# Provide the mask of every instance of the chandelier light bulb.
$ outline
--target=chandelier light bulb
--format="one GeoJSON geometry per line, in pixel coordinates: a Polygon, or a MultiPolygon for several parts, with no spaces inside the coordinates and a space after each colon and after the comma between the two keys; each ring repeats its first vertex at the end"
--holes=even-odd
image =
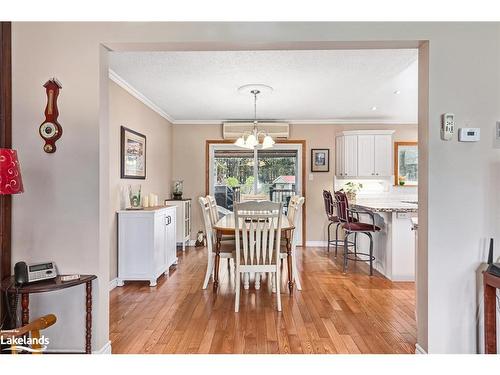
{"type": "Polygon", "coordinates": [[[235,145],[241,147],[245,147],[245,141],[242,135],[241,137],[240,137],[235,141],[235,145]]]}
{"type": "Polygon", "coordinates": [[[271,136],[267,135],[264,138],[262,145],[262,149],[265,149],[272,148],[275,143],[271,136]]]}
{"type": "Polygon", "coordinates": [[[247,138],[245,143],[248,148],[253,148],[258,145],[258,141],[255,135],[254,134],[250,134],[247,138]]]}

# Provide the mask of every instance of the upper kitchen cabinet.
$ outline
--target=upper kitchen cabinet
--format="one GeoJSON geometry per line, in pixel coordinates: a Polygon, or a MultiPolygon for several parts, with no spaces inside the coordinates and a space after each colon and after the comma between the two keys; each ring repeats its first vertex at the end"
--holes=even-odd
{"type": "Polygon", "coordinates": [[[336,137],[336,175],[341,178],[356,177],[388,177],[392,176],[392,134],[395,132],[391,130],[370,131],[345,131],[336,137]]]}
{"type": "Polygon", "coordinates": [[[350,177],[356,177],[358,172],[358,159],[357,161],[358,140],[356,135],[344,135],[336,137],[336,175],[343,178],[350,177]]]}

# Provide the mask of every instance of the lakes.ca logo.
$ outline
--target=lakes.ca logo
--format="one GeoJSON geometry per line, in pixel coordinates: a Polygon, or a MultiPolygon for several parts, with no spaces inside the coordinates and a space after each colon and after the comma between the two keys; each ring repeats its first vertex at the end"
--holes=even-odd
{"type": "Polygon", "coordinates": [[[42,335],[38,338],[33,338],[28,336],[24,336],[18,337],[8,336],[9,333],[15,334],[19,332],[16,330],[8,330],[2,332],[8,335],[0,336],[0,343],[3,347],[4,345],[8,346],[1,350],[4,351],[12,351],[21,352],[25,351],[33,353],[40,353],[46,351],[47,348],[50,342],[49,338],[42,335]]]}

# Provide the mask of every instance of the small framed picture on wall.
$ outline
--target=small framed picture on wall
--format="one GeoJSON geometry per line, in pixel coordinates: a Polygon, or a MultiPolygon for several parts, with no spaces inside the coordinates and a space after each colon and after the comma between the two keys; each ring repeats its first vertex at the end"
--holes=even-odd
{"type": "Polygon", "coordinates": [[[123,126],[121,128],[121,178],[126,179],[146,179],[146,136],[123,126]]]}
{"type": "Polygon", "coordinates": [[[329,164],[330,160],[329,153],[330,149],[311,149],[311,172],[329,172],[329,164]]]}

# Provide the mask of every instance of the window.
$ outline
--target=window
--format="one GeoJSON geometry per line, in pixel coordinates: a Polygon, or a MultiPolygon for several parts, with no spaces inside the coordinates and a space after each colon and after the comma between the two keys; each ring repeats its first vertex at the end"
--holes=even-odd
{"type": "Polygon", "coordinates": [[[279,144],[270,149],[243,150],[233,145],[225,144],[212,144],[210,152],[210,180],[209,185],[210,193],[214,195],[218,205],[232,212],[234,202],[250,200],[270,200],[284,203],[285,211],[289,200],[292,195],[301,193],[299,169],[300,162],[301,144],[279,144]]]}

